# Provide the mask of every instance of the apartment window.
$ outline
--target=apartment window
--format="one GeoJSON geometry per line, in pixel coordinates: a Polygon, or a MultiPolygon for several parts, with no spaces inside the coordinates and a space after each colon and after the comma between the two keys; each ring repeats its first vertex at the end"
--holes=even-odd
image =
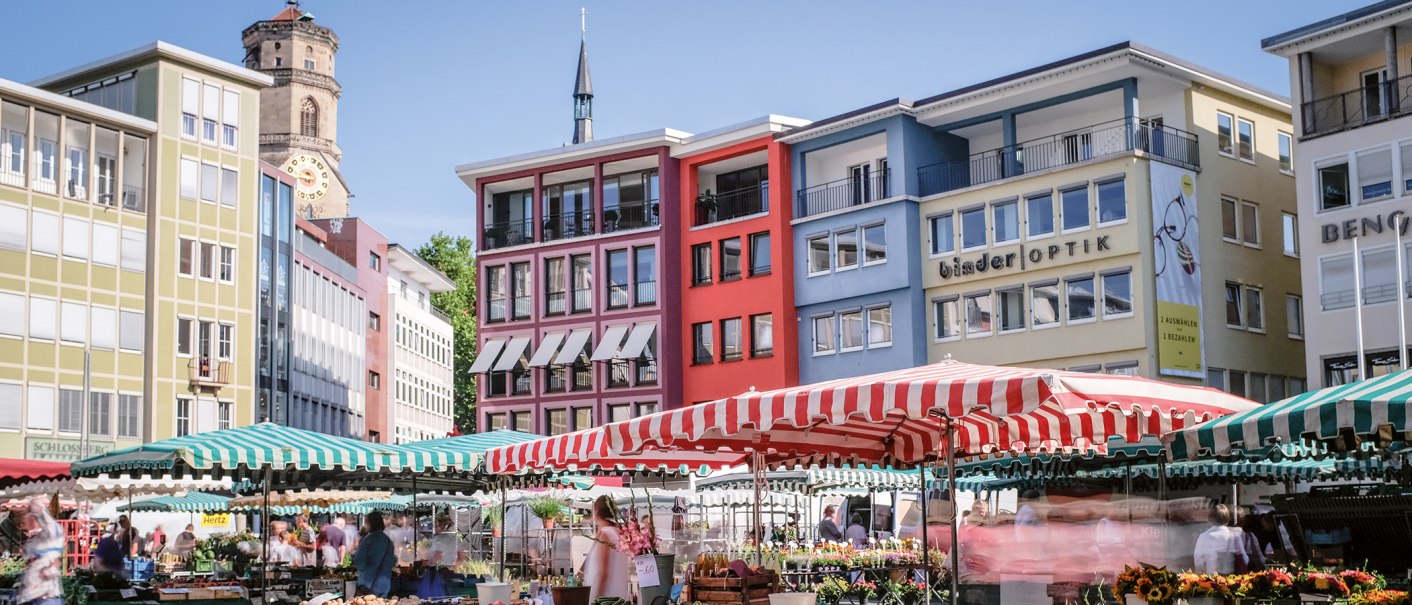
{"type": "Polygon", "coordinates": [[[1126,221],[1127,213],[1125,180],[1119,179],[1104,182],[1097,184],[1098,212],[1100,224],[1116,223],[1126,221]]]}
{"type": "Polygon", "coordinates": [[[992,296],[990,292],[965,295],[966,333],[967,337],[988,336],[993,332],[994,327],[992,321],[993,309],[992,296]]]}
{"type": "Polygon", "coordinates": [[[1319,205],[1321,211],[1333,210],[1348,207],[1351,203],[1349,192],[1349,167],[1347,161],[1318,168],[1319,205]]]}
{"type": "Polygon", "coordinates": [[[367,376],[368,386],[373,389],[380,389],[380,373],[373,371],[368,371],[367,376]]]}
{"type": "Polygon", "coordinates": [[[1247,393],[1246,384],[1246,373],[1242,371],[1230,370],[1228,373],[1228,392],[1241,397],[1245,397],[1247,393]]]}
{"type": "Polygon", "coordinates": [[[1242,308],[1243,303],[1240,285],[1228,282],[1224,286],[1225,290],[1226,323],[1229,327],[1240,328],[1244,328],[1244,322],[1242,308]]]}
{"type": "Polygon", "coordinates": [[[181,103],[182,111],[181,134],[184,138],[195,139],[197,134],[197,117],[200,107],[200,93],[201,85],[199,81],[183,77],[181,103]]]}
{"type": "Polygon", "coordinates": [[[839,314],[839,329],[840,351],[852,351],[862,349],[864,345],[863,318],[862,310],[856,311],[843,312],[839,314]]]}
{"type": "Polygon", "coordinates": [[[192,350],[193,320],[186,318],[178,318],[177,333],[177,354],[184,356],[192,356],[192,350]]]}
{"type": "Polygon", "coordinates": [[[507,428],[506,425],[506,421],[507,415],[504,413],[491,413],[485,415],[486,423],[486,427],[490,432],[507,428]]]}
{"type": "Polygon", "coordinates": [[[767,357],[773,355],[773,323],[772,314],[765,314],[751,315],[751,356],[756,358],[761,357],[767,357]]]}
{"type": "Polygon", "coordinates": [[[735,361],[743,358],[743,346],[740,317],[721,320],[721,361],[735,361]]]}
{"type": "Polygon", "coordinates": [[[216,203],[219,201],[220,177],[220,168],[216,165],[201,163],[200,190],[200,199],[205,202],[216,203]]]}
{"type": "Polygon", "coordinates": [[[191,434],[192,420],[191,410],[192,406],[191,400],[179,398],[176,400],[175,413],[175,432],[176,436],[183,436],[191,434]]]}
{"type": "Polygon", "coordinates": [[[120,259],[121,267],[126,270],[137,271],[145,271],[146,251],[146,232],[125,228],[121,228],[120,259]]]}
{"type": "Polygon", "coordinates": [[[65,182],[64,193],[66,197],[82,200],[87,200],[88,194],[89,150],[88,146],[90,129],[88,125],[68,118],[66,122],[65,135],[65,182]]]}
{"type": "Polygon", "coordinates": [[[1243,119],[1237,119],[1237,135],[1238,157],[1244,161],[1254,162],[1255,147],[1254,138],[1254,126],[1251,121],[1243,119]]]}
{"type": "Polygon", "coordinates": [[[219,246],[220,252],[218,278],[223,282],[229,283],[233,282],[234,276],[233,274],[235,261],[235,248],[227,246],[219,246]]]}
{"type": "Polygon", "coordinates": [[[512,319],[527,319],[531,316],[532,294],[532,279],[529,262],[511,263],[510,295],[512,302],[512,319]]]}
{"type": "MultiPolygon", "coordinates": [[[[545,368],[546,392],[565,392],[567,388],[569,376],[568,367],[563,365],[557,365],[551,364],[545,368]]],[[[622,386],[613,384],[610,381],[610,386],[622,386]]]]}
{"type": "Polygon", "coordinates": [[[58,304],[55,300],[31,297],[29,309],[29,335],[31,339],[52,340],[56,337],[56,326],[58,322],[58,304]]]}
{"type": "Polygon", "coordinates": [[[772,268],[770,245],[771,240],[768,231],[749,235],[750,255],[750,275],[754,276],[771,274],[772,268]]]}
{"type": "Polygon", "coordinates": [[[890,306],[867,308],[867,347],[872,348],[888,347],[892,345],[893,339],[893,320],[890,306]]]}
{"type": "Polygon", "coordinates": [[[947,213],[942,215],[931,217],[929,221],[931,240],[931,254],[936,255],[953,253],[955,249],[955,233],[954,214],[947,213]]]}
{"type": "Polygon", "coordinates": [[[1082,229],[1089,227],[1089,200],[1087,187],[1079,187],[1060,192],[1061,202],[1062,228],[1065,232],[1082,229]]]}
{"type": "Polygon", "coordinates": [[[1041,195],[1037,195],[1026,199],[1027,227],[1027,238],[1039,238],[1054,235],[1054,217],[1053,198],[1052,194],[1046,193],[1041,195]]]}
{"type": "Polygon", "coordinates": [[[62,249],[62,256],[79,259],[87,259],[89,255],[89,247],[91,240],[88,221],[80,218],[65,216],[63,220],[62,249]]]}
{"type": "Polygon", "coordinates": [[[959,338],[961,334],[961,317],[959,311],[959,299],[955,298],[933,300],[934,322],[934,339],[938,341],[950,340],[959,338]]]}
{"type": "Polygon", "coordinates": [[[655,246],[649,246],[633,248],[634,260],[634,305],[648,305],[657,303],[657,291],[655,258],[655,246]]]}
{"type": "Polygon", "coordinates": [[[886,262],[886,247],[885,228],[883,224],[875,224],[862,227],[863,247],[863,264],[868,265],[886,262]]]}
{"type": "Polygon", "coordinates": [[[1362,284],[1363,303],[1368,304],[1397,300],[1397,260],[1396,251],[1391,248],[1363,251],[1362,284]]]}
{"type": "Polygon", "coordinates": [[[858,245],[858,235],[856,227],[843,231],[839,231],[834,234],[835,260],[835,271],[841,271],[856,268],[859,262],[858,245]]]}
{"type": "Polygon", "coordinates": [[[592,416],[592,408],[586,407],[573,408],[573,424],[572,429],[576,431],[589,429],[594,427],[592,416]]]}
{"type": "Polygon", "coordinates": [[[58,419],[58,431],[66,433],[81,433],[85,419],[83,414],[84,400],[83,390],[75,389],[60,389],[59,394],[58,419]]]}
{"type": "Polygon", "coordinates": [[[239,184],[239,179],[238,172],[234,170],[226,168],[221,168],[221,175],[220,184],[221,188],[220,197],[220,203],[225,206],[234,208],[237,204],[239,184]]]}
{"type": "Polygon", "coordinates": [[[1092,320],[1096,317],[1094,279],[1090,276],[1065,279],[1066,295],[1067,319],[1069,323],[1078,323],[1092,320]]]}
{"type": "Polygon", "coordinates": [[[304,69],[310,71],[315,70],[316,65],[314,59],[304,59],[304,69]]]}
{"type": "Polygon", "coordinates": [[[117,342],[117,311],[113,309],[94,306],[89,309],[90,315],[89,321],[91,332],[90,343],[93,348],[111,350],[116,348],[117,342]]]}
{"type": "Polygon", "coordinates": [[[566,312],[566,304],[567,276],[565,272],[565,259],[561,257],[545,259],[545,315],[560,315],[566,312]]]}
{"type": "Polygon", "coordinates": [[[1111,363],[1106,365],[1104,369],[1105,373],[1110,375],[1131,376],[1138,376],[1138,363],[1134,361],[1125,362],[1111,363]]]}
{"type": "MultiPolygon", "coordinates": [[[[5,204],[0,204],[0,247],[21,251],[26,250],[28,237],[27,233],[29,220],[27,208],[5,204]]],[[[3,172],[0,172],[0,178],[3,178],[3,172]]]]}
{"type": "Polygon", "coordinates": [[[628,252],[624,249],[606,251],[606,268],[608,273],[607,292],[607,308],[614,309],[626,307],[629,301],[628,291],[629,283],[628,252]]]}
{"type": "Polygon", "coordinates": [[[1248,398],[1257,402],[1264,403],[1268,401],[1266,388],[1267,376],[1266,374],[1252,372],[1248,376],[1248,398]]]}
{"type": "Polygon", "coordinates": [[[829,272],[831,268],[831,253],[829,239],[829,235],[810,237],[807,241],[809,251],[808,264],[810,276],[829,272]]]}
{"type": "Polygon", "coordinates": [[[997,245],[1016,241],[1020,238],[1018,200],[1012,200],[992,204],[992,221],[994,233],[994,241],[997,245]]]}
{"type": "Polygon", "coordinates": [[[88,338],[88,309],[82,304],[76,303],[60,302],[60,340],[67,343],[78,344],[86,343],[88,338]]]}
{"type": "Polygon", "coordinates": [[[487,268],[487,321],[493,322],[506,320],[508,308],[506,270],[506,266],[495,266],[487,268]]]}
{"type": "Polygon", "coordinates": [[[89,434],[104,436],[110,435],[112,426],[111,403],[112,393],[90,392],[89,397],[88,422],[89,434]]]}
{"type": "Polygon", "coordinates": [[[1292,149],[1292,136],[1284,132],[1277,132],[1278,146],[1278,152],[1279,170],[1286,174],[1293,174],[1292,149]]]}
{"type": "Polygon", "coordinates": [[[693,339],[693,363],[697,365],[713,363],[714,356],[713,326],[711,322],[694,323],[692,327],[693,339]]]}
{"type": "Polygon", "coordinates": [[[0,292],[0,334],[22,338],[25,334],[25,310],[26,296],[19,294],[0,292]]]}
{"type": "Polygon", "coordinates": [[[202,104],[202,138],[204,143],[215,145],[217,138],[217,119],[219,119],[219,108],[221,97],[221,90],[216,86],[206,83],[203,87],[202,104]]]}
{"type": "Polygon", "coordinates": [[[200,255],[197,259],[199,266],[199,272],[201,278],[208,279],[213,279],[215,274],[216,254],[217,245],[210,243],[203,243],[199,244],[200,255]]]}
{"type": "Polygon", "coordinates": [[[1283,251],[1285,255],[1298,258],[1299,254],[1298,227],[1298,220],[1296,215],[1286,213],[1282,213],[1282,233],[1283,251]]]}
{"type": "Polygon", "coordinates": [[[835,318],[832,314],[813,317],[813,327],[814,355],[829,354],[834,352],[836,346],[835,329],[835,318]]]}
{"type": "Polygon", "coordinates": [[[237,133],[239,118],[239,92],[231,90],[223,90],[224,101],[222,110],[222,135],[222,146],[228,149],[235,149],[237,141],[237,133]]]}
{"type": "Polygon", "coordinates": [[[692,245],[692,285],[704,285],[712,283],[712,243],[692,245]]]}
{"type": "Polygon", "coordinates": [[[720,278],[722,282],[741,279],[741,239],[737,237],[725,239],[720,242],[720,253],[721,273],[720,278]]]}
{"type": "Polygon", "coordinates": [[[0,383],[0,429],[19,430],[22,424],[21,412],[23,408],[22,399],[24,388],[21,384],[0,383]]]}
{"type": "Polygon", "coordinates": [[[1242,241],[1249,247],[1260,247],[1261,240],[1260,235],[1260,226],[1258,205],[1252,202],[1241,202],[1241,223],[1240,228],[1242,241]]]}
{"type": "Polygon", "coordinates": [[[611,404],[607,406],[608,416],[608,422],[611,423],[628,420],[632,418],[632,404],[611,404]]]}
{"type": "Polygon", "coordinates": [[[1122,271],[1104,274],[1102,280],[1104,319],[1110,319],[1131,316],[1133,312],[1132,301],[1131,271],[1122,271]]]}
{"type": "Polygon", "coordinates": [[[33,252],[52,255],[58,255],[61,246],[60,227],[62,221],[58,215],[34,210],[31,216],[31,248],[33,252]]]}
{"type": "Polygon", "coordinates": [[[1030,285],[1030,316],[1031,326],[1036,329],[1054,326],[1060,322],[1060,299],[1058,281],[1041,284],[1030,285]]]}
{"type": "Polygon", "coordinates": [[[1233,134],[1234,124],[1234,118],[1229,114],[1221,112],[1217,112],[1217,141],[1218,153],[1229,156],[1234,156],[1233,134]]]}
{"type": "Polygon", "coordinates": [[[1239,224],[1239,202],[1231,198],[1221,197],[1222,217],[1222,235],[1224,240],[1234,243],[1240,242],[1239,224]]]}
{"type": "Polygon", "coordinates": [[[217,358],[223,360],[229,360],[233,359],[234,326],[229,324],[218,324],[217,352],[217,358]]]}
{"type": "Polygon", "coordinates": [[[1025,317],[1024,292],[1021,287],[997,291],[1001,320],[1000,329],[1002,333],[1023,330],[1026,326],[1025,317]]]}
{"type": "Polygon", "coordinates": [[[1341,255],[1320,260],[1321,309],[1328,310],[1351,307],[1355,304],[1355,295],[1354,264],[1352,255],[1341,255]]]}
{"type": "Polygon", "coordinates": [[[99,221],[95,221],[92,225],[92,239],[91,243],[92,253],[92,261],[96,264],[108,266],[117,266],[119,258],[119,230],[116,226],[99,221]]]}
{"type": "Polygon", "coordinates": [[[233,428],[233,410],[234,406],[233,402],[225,401],[217,402],[217,430],[224,430],[233,428]]]}
{"type": "Polygon", "coordinates": [[[547,431],[549,435],[557,435],[569,432],[568,415],[568,410],[562,409],[553,409],[545,411],[545,416],[547,431]]]}
{"type": "Polygon", "coordinates": [[[1288,336],[1293,339],[1303,339],[1304,335],[1304,323],[1302,297],[1297,295],[1287,295],[1286,300],[1286,310],[1287,332],[1288,336]]]}
{"type": "Polygon", "coordinates": [[[1223,369],[1215,368],[1208,368],[1207,373],[1207,386],[1223,391],[1226,390],[1225,376],[1225,372],[1223,369]]]}
{"type": "Polygon", "coordinates": [[[1285,399],[1286,395],[1286,378],[1279,375],[1270,375],[1269,384],[1268,401],[1273,402],[1285,399]]]}
{"type": "Polygon", "coordinates": [[[984,207],[979,207],[961,211],[961,238],[963,251],[986,247],[987,241],[985,211],[984,207]]]}
{"type": "Polygon", "coordinates": [[[125,394],[118,394],[117,437],[139,439],[141,438],[141,421],[142,399],[141,395],[125,394]]]}
{"type": "Polygon", "coordinates": [[[1366,202],[1375,201],[1391,197],[1393,193],[1393,173],[1392,150],[1388,147],[1357,153],[1357,165],[1358,181],[1361,201],[1366,202]]]}
{"type": "Polygon", "coordinates": [[[570,262],[572,273],[571,285],[572,289],[571,312],[577,313],[590,310],[592,305],[592,264],[590,255],[575,255],[570,257],[570,262]]]}

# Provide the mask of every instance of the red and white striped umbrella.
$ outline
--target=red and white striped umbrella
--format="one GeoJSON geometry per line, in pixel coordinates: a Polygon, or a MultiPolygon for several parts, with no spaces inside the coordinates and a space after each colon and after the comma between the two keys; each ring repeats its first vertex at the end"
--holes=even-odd
{"type": "Polygon", "coordinates": [[[943,452],[943,417],[952,418],[958,431],[954,451],[973,454],[992,451],[1095,447],[1116,436],[1133,443],[1147,436],[1158,436],[1223,415],[1255,408],[1259,404],[1211,388],[1180,385],[1134,377],[1023,368],[973,365],[950,360],[926,366],[738,396],[605,425],[609,451],[621,454],[659,450],[678,452],[689,450],[763,453],[773,467],[807,463],[911,463],[943,452]]]}
{"type": "Polygon", "coordinates": [[[600,427],[492,448],[483,453],[486,473],[497,475],[512,475],[545,472],[644,471],[684,473],[703,473],[745,464],[747,454],[728,452],[710,453],[693,449],[684,451],[654,450],[620,457],[608,449],[606,434],[600,427]]]}

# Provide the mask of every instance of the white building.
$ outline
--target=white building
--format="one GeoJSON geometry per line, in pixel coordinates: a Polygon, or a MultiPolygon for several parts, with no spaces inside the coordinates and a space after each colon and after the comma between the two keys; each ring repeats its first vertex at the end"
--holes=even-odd
{"type": "Polygon", "coordinates": [[[443,437],[452,431],[454,412],[453,389],[453,329],[448,317],[433,307],[430,300],[431,294],[453,290],[455,283],[409,250],[397,244],[389,244],[388,249],[388,312],[396,329],[391,334],[389,367],[393,382],[388,426],[393,428],[394,444],[443,437]]]}
{"type": "Polygon", "coordinates": [[[299,219],[295,244],[292,306],[293,310],[291,354],[293,368],[288,417],[274,420],[294,427],[338,436],[363,438],[367,430],[365,376],[368,358],[366,339],[368,310],[366,293],[357,283],[358,270],[326,247],[326,234],[316,225],[299,219]]]}
{"type": "MultiPolygon", "coordinates": [[[[1412,0],[1382,2],[1262,40],[1263,50],[1289,58],[1297,150],[1288,139],[1280,141],[1280,164],[1296,174],[1300,227],[1297,242],[1286,241],[1286,252],[1301,257],[1308,376],[1312,389],[1397,371],[1407,338],[1399,336],[1398,307],[1406,305],[1408,287],[1398,287],[1398,230],[1403,238],[1402,258],[1407,259],[1407,222],[1412,213],[1412,0]],[[1363,360],[1358,360],[1358,330],[1355,307],[1361,307],[1363,360]],[[1355,274],[1354,243],[1362,257],[1355,274]]],[[[1404,268],[1404,285],[1412,273],[1404,268]]]]}

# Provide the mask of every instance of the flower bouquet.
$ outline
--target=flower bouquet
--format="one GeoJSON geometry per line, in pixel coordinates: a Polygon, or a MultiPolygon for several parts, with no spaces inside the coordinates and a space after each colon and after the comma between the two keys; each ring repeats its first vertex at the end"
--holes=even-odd
{"type": "Polygon", "coordinates": [[[1220,574],[1202,574],[1191,572],[1185,572],[1177,576],[1176,596],[1185,600],[1190,605],[1221,605],[1227,599],[1234,598],[1234,581],[1220,574]]]}
{"type": "Polygon", "coordinates": [[[901,605],[916,605],[922,601],[927,591],[927,586],[922,582],[910,579],[888,580],[885,584],[886,591],[901,605]]]}
{"type": "Polygon", "coordinates": [[[1230,576],[1233,592],[1244,601],[1253,601],[1258,602],[1289,598],[1293,593],[1294,576],[1282,569],[1273,568],[1262,571],[1230,576]]]}
{"type": "Polygon", "coordinates": [[[1378,589],[1373,589],[1362,593],[1353,595],[1349,600],[1349,605],[1412,605],[1412,599],[1409,599],[1409,594],[1405,591],[1378,589]]]}
{"type": "Polygon", "coordinates": [[[1350,595],[1350,590],[1344,580],[1337,575],[1328,573],[1310,570],[1306,570],[1298,573],[1294,578],[1294,588],[1300,595],[1301,602],[1327,602],[1345,598],[1350,595]]]}
{"type": "Polygon", "coordinates": [[[1164,567],[1157,567],[1141,563],[1138,567],[1125,566],[1124,570],[1116,577],[1112,590],[1116,599],[1125,600],[1129,595],[1142,602],[1152,605],[1168,605],[1174,600],[1177,584],[1177,575],[1164,567]]]}
{"type": "Polygon", "coordinates": [[[1386,585],[1385,579],[1375,572],[1353,569],[1348,569],[1338,573],[1338,577],[1344,582],[1351,593],[1356,594],[1383,589],[1386,585]]]}
{"type": "Polygon", "coordinates": [[[825,577],[818,583],[814,585],[814,591],[817,595],[819,600],[826,604],[833,605],[837,604],[841,599],[850,593],[851,587],[843,577],[831,575],[825,577]]]}
{"type": "Polygon", "coordinates": [[[878,598],[878,584],[861,577],[849,587],[848,595],[858,599],[859,604],[866,604],[868,600],[878,598]]]}

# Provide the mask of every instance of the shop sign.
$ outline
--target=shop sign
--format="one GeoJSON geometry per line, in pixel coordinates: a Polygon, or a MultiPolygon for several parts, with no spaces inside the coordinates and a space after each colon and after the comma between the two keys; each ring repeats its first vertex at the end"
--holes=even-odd
{"type": "Polygon", "coordinates": [[[1154,271],[1156,294],[1158,368],[1160,375],[1205,378],[1201,323],[1202,301],[1199,232],[1197,217],[1198,201],[1195,195],[1194,172],[1165,164],[1151,163],[1151,176],[1153,216],[1163,221],[1154,232],[1154,271]]]}
{"type": "Polygon", "coordinates": [[[114,444],[110,441],[99,441],[89,440],[86,456],[81,451],[81,441],[76,438],[56,438],[26,437],[25,455],[26,459],[37,460],[68,462],[76,461],[89,456],[106,454],[112,451],[114,444]]]}
{"type": "Polygon", "coordinates": [[[203,513],[201,523],[202,527],[225,527],[230,525],[231,521],[231,514],[227,512],[219,513],[203,513]]]}
{"type": "Polygon", "coordinates": [[[1046,245],[1028,246],[1021,244],[1018,252],[1010,252],[1002,254],[992,254],[987,252],[965,259],[959,256],[939,262],[939,276],[943,279],[965,277],[1016,268],[1026,270],[1049,262],[1061,257],[1068,258],[1111,251],[1108,235],[1046,245]]]}
{"type": "Polygon", "coordinates": [[[1321,235],[1322,243],[1332,243],[1342,240],[1347,240],[1359,237],[1366,237],[1372,234],[1382,234],[1385,229],[1390,232],[1398,229],[1401,235],[1407,235],[1409,224],[1409,220],[1405,212],[1400,210],[1391,212],[1386,215],[1379,214],[1367,217],[1348,219],[1340,222],[1325,224],[1321,226],[1321,235]]]}

